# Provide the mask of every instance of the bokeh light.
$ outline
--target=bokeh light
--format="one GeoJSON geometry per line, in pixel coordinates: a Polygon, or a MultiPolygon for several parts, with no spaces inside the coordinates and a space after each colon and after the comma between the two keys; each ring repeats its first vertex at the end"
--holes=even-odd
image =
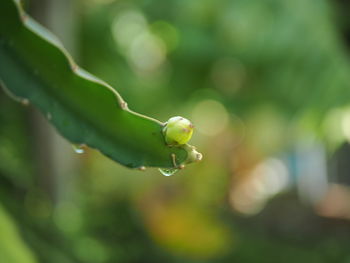
{"type": "MultiPolygon", "coordinates": [[[[57,35],[77,63],[92,75],[81,73],[93,80],[95,75],[117,90],[127,102],[130,109],[163,122],[173,116],[184,116],[195,125],[190,144],[203,154],[202,162],[188,165],[171,176],[163,176],[156,167],[146,167],[139,170],[128,169],[88,146],[72,146],[49,124],[59,120],[52,112],[42,116],[27,99],[16,101],[4,84],[9,76],[2,76],[4,59],[20,60],[23,53],[19,47],[35,46],[37,42],[13,43],[5,48],[0,26],[0,110],[0,263],[86,263],[135,262],[204,263],[212,262],[277,263],[325,263],[350,262],[349,246],[350,238],[350,119],[349,96],[350,71],[349,54],[350,42],[349,3],[345,1],[281,0],[226,0],[161,0],[133,1],[111,0],[68,1],[26,0],[23,5],[27,12],[57,35]]],[[[34,87],[28,79],[41,77],[40,85],[50,86],[50,76],[42,76],[28,64],[21,63],[14,79],[28,78],[27,93],[34,87]]],[[[60,96],[61,88],[55,84],[43,97],[60,96]]],[[[58,106],[49,99],[43,100],[43,105],[58,106]]],[[[93,128],[88,126],[80,132],[87,134],[93,128]]],[[[101,132],[103,128],[93,126],[94,132],[101,132]]],[[[9,28],[10,34],[17,34],[16,28],[9,28]]],[[[6,71],[16,67],[8,63],[6,71]]],[[[116,116],[103,116],[114,121],[116,116]]],[[[71,104],[61,105],[70,110],[71,104]]],[[[67,78],[62,71],[60,77],[67,78]]]]}

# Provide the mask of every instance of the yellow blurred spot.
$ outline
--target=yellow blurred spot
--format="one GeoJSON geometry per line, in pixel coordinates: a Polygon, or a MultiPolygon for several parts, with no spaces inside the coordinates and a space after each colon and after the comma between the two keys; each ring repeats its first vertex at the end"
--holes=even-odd
{"type": "Polygon", "coordinates": [[[227,250],[228,245],[231,245],[227,229],[222,225],[212,219],[207,214],[194,209],[188,205],[180,203],[176,204],[168,204],[155,204],[155,206],[148,210],[146,210],[146,222],[154,239],[165,246],[170,250],[177,254],[181,254],[190,257],[201,259],[210,258],[223,253],[227,250]]]}
{"type": "Polygon", "coordinates": [[[163,41],[156,36],[148,32],[144,32],[144,33],[140,35],[132,41],[131,46],[128,52],[128,57],[132,65],[136,71],[147,72],[154,71],[158,69],[162,65],[165,60],[166,54],[166,49],[163,41]]]}
{"type": "Polygon", "coordinates": [[[230,193],[230,203],[235,210],[243,214],[252,215],[261,211],[268,199],[280,192],[287,187],[289,180],[288,170],[282,161],[274,158],[269,158],[259,164],[247,175],[245,180],[233,188],[230,193]]]}
{"type": "Polygon", "coordinates": [[[254,185],[250,183],[244,183],[242,184],[241,184],[232,191],[231,190],[230,197],[230,202],[233,208],[237,211],[243,214],[249,215],[253,215],[259,213],[262,209],[265,203],[261,200],[260,196],[256,190],[258,189],[254,189],[254,185]]]}
{"type": "Polygon", "coordinates": [[[147,31],[147,22],[145,18],[142,13],[136,10],[128,10],[123,12],[115,18],[112,24],[112,30],[113,36],[117,44],[121,46],[122,48],[127,49],[132,42],[141,34],[147,31]]]}
{"type": "Polygon", "coordinates": [[[346,139],[346,140],[350,142],[350,110],[348,109],[346,110],[344,110],[342,115],[341,124],[342,131],[346,139]]]}
{"type": "Polygon", "coordinates": [[[192,114],[193,123],[195,124],[196,130],[201,133],[208,136],[213,136],[218,134],[223,131],[228,124],[229,120],[229,116],[224,106],[219,102],[215,100],[205,100],[200,102],[196,105],[192,114]]]}
{"type": "Polygon", "coordinates": [[[0,205],[0,262],[7,263],[5,262],[12,263],[36,263],[38,262],[33,253],[28,246],[28,241],[26,242],[22,238],[20,232],[15,223],[17,221],[9,215],[2,205],[0,205]]]}
{"type": "Polygon", "coordinates": [[[172,51],[176,49],[179,43],[179,35],[178,31],[174,26],[169,23],[165,21],[159,20],[161,21],[157,21],[151,25],[151,30],[152,32],[163,40],[167,48],[167,52],[172,51]]]}
{"type": "MultiPolygon", "coordinates": [[[[335,109],[330,110],[327,114],[324,119],[323,126],[327,140],[332,144],[332,148],[336,146],[344,140],[344,134],[342,126],[343,121],[342,120],[344,112],[343,110],[339,108],[335,108],[335,109]]],[[[346,131],[346,127],[344,127],[345,129],[346,131]]],[[[346,120],[345,123],[343,124],[346,124],[346,120]]]]}
{"type": "MultiPolygon", "coordinates": [[[[133,70],[137,73],[142,74],[146,74],[158,70],[165,60],[167,48],[162,38],[151,32],[147,21],[144,15],[139,10],[128,10],[123,12],[115,18],[112,24],[112,33],[114,38],[120,49],[126,57],[133,70]]],[[[166,26],[168,33],[171,32],[174,36],[174,33],[170,25],[166,26]]],[[[165,28],[164,23],[157,26],[160,27],[165,28]]]]}

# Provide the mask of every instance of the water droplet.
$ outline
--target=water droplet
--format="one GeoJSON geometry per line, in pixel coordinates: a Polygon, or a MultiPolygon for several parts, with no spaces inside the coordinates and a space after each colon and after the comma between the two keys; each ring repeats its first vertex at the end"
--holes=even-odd
{"type": "Polygon", "coordinates": [[[52,115],[50,113],[46,113],[48,114],[46,115],[48,120],[51,120],[52,119],[52,115]]]}
{"type": "Polygon", "coordinates": [[[138,170],[143,171],[147,170],[146,169],[146,167],[144,166],[140,166],[138,169],[138,170]]]}
{"type": "Polygon", "coordinates": [[[75,144],[72,145],[74,151],[79,154],[83,154],[85,152],[83,148],[82,149],[83,145],[75,144]]]}
{"type": "Polygon", "coordinates": [[[159,171],[165,176],[171,176],[175,174],[179,169],[177,168],[159,168],[159,171]]]}

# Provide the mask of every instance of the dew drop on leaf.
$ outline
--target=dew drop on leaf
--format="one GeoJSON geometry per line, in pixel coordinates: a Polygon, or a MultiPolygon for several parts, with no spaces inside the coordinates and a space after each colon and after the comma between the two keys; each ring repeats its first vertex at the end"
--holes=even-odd
{"type": "Polygon", "coordinates": [[[175,168],[159,168],[159,171],[165,176],[171,176],[175,174],[179,169],[175,168]]]}
{"type": "Polygon", "coordinates": [[[72,147],[75,152],[79,154],[83,154],[85,152],[83,148],[82,149],[82,145],[74,144],[72,144],[72,147]]]}

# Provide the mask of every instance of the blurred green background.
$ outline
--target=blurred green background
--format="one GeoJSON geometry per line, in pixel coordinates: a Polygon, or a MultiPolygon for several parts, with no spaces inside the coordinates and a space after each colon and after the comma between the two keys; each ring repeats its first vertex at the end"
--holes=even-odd
{"type": "Polygon", "coordinates": [[[56,34],[82,67],[109,83],[121,93],[131,109],[165,121],[172,116],[180,115],[190,119],[197,126],[191,142],[205,155],[201,163],[191,165],[171,177],[164,177],[155,169],[148,169],[144,172],[124,168],[91,149],[85,149],[83,154],[75,153],[70,144],[60,137],[56,132],[32,106],[23,107],[0,91],[0,263],[44,263],[219,262],[292,262],[323,263],[350,262],[350,146],[350,65],[349,60],[350,34],[349,3],[345,0],[95,0],[26,0],[23,5],[30,14],[56,34]]]}

